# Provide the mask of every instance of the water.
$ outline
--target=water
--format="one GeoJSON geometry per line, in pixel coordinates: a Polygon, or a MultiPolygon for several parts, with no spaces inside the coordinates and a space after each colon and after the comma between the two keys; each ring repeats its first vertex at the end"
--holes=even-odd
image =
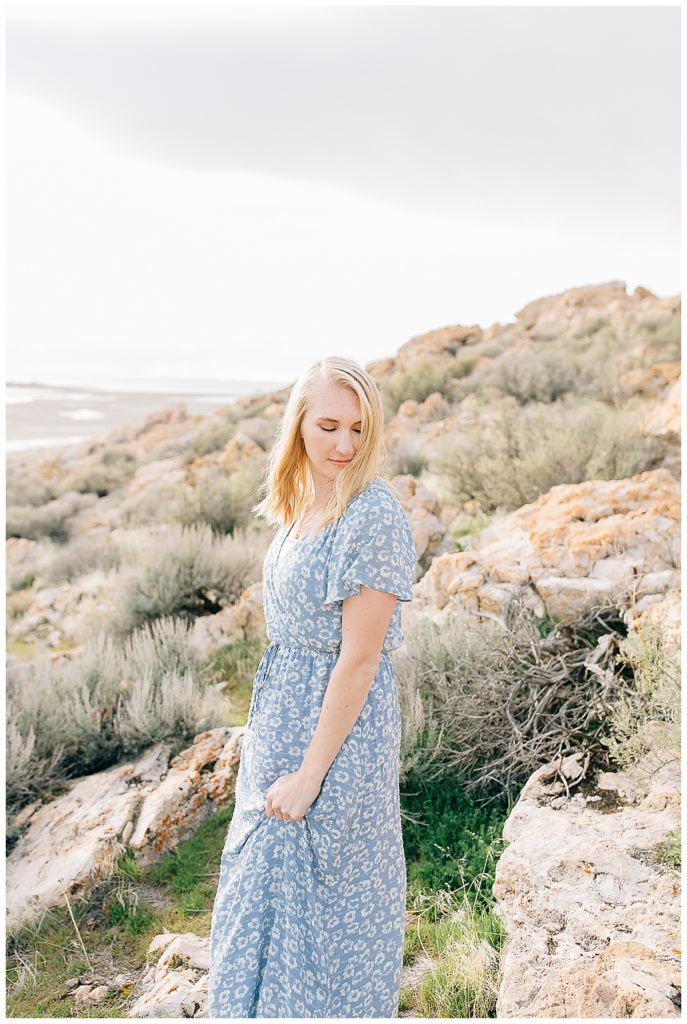
{"type": "Polygon", "coordinates": [[[120,379],[105,381],[91,380],[85,381],[72,378],[63,382],[54,380],[43,382],[10,382],[6,388],[6,452],[13,452],[82,443],[97,437],[116,427],[144,421],[147,416],[166,408],[185,406],[189,414],[206,414],[223,405],[229,405],[238,398],[283,389],[289,382],[226,381],[153,379],[149,380],[120,379]]]}

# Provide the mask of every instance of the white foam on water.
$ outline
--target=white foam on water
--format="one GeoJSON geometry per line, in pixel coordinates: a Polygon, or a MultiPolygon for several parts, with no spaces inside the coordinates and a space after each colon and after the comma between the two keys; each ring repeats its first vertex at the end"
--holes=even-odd
{"type": "Polygon", "coordinates": [[[82,409],[61,411],[57,414],[62,417],[77,420],[95,420],[104,418],[105,414],[102,412],[97,410],[86,408],[80,408],[82,409]]]}

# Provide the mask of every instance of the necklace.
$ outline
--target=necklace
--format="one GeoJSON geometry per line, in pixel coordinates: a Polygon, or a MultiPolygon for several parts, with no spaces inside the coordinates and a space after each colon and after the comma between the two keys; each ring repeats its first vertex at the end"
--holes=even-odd
{"type": "Polygon", "coordinates": [[[297,541],[301,538],[305,525],[312,519],[314,514],[322,508],[320,505],[319,507],[311,511],[309,515],[304,519],[301,516],[300,524],[296,530],[294,530],[294,537],[297,541]]]}

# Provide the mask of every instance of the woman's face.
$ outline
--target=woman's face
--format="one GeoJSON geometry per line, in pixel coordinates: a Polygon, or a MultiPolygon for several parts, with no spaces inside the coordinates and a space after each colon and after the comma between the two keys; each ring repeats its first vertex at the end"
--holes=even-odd
{"type": "Polygon", "coordinates": [[[311,397],[311,406],[304,415],[301,424],[301,432],[307,453],[311,461],[313,476],[333,481],[357,451],[361,437],[361,414],[359,398],[354,391],[343,386],[322,381],[311,397]]]}

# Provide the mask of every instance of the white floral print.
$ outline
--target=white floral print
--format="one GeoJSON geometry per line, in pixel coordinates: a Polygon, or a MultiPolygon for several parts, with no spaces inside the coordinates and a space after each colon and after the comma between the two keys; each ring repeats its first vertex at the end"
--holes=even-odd
{"type": "Polygon", "coordinates": [[[223,850],[212,918],[210,945],[209,1014],[214,1017],[393,1017],[397,1015],[403,952],[406,882],[399,799],[400,716],[395,677],[389,654],[403,643],[400,601],[411,601],[416,553],[408,516],[385,480],[379,476],[351,501],[342,515],[321,531],[285,547],[286,528],[278,529],[263,564],[264,604],[269,643],[256,672],[237,778],[234,811],[223,850]],[[360,592],[360,585],[396,594],[398,599],[385,638],[379,665],[364,705],[325,777],[319,794],[301,821],[284,821],[264,811],[266,791],[279,776],[298,769],[317,724],[323,697],[341,647],[342,600],[360,592]]]}

